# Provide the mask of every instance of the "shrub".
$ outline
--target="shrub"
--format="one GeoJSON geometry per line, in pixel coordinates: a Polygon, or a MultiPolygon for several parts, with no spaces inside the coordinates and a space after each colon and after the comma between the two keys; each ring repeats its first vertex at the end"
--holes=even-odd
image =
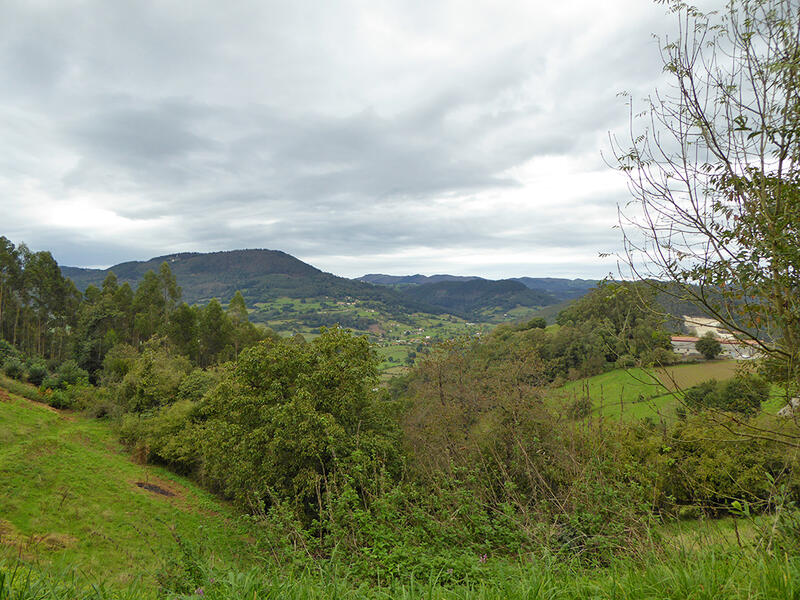
{"type": "Polygon", "coordinates": [[[629,354],[624,354],[617,359],[615,364],[616,368],[630,368],[636,366],[636,359],[629,354]]]}
{"type": "Polygon", "coordinates": [[[754,414],[759,411],[762,403],[768,398],[769,386],[764,380],[759,377],[747,374],[737,376],[725,382],[710,380],[692,387],[685,391],[684,398],[687,404],[696,410],[708,408],[745,414],[754,414]]]}
{"type": "Polygon", "coordinates": [[[37,386],[40,386],[48,374],[48,370],[46,362],[40,359],[35,359],[28,362],[27,374],[27,378],[29,382],[37,386]]]}
{"type": "Polygon", "coordinates": [[[663,492],[677,505],[696,505],[715,513],[729,513],[733,499],[745,500],[757,513],[769,509],[774,500],[775,488],[774,481],[787,484],[792,497],[797,498],[800,487],[796,474],[799,459],[792,453],[788,453],[782,445],[771,440],[753,438],[745,425],[728,424],[723,426],[707,419],[704,415],[694,415],[678,422],[667,432],[671,445],[662,447],[662,453],[668,459],[662,468],[666,481],[663,492]]]}
{"type": "Polygon", "coordinates": [[[179,388],[186,375],[192,371],[191,361],[184,356],[172,354],[168,348],[157,343],[145,345],[141,354],[129,363],[127,372],[120,383],[115,386],[124,410],[132,412],[143,412],[175,402],[178,397],[179,388]]]}
{"type": "Polygon", "coordinates": [[[20,380],[24,377],[25,371],[23,363],[15,356],[11,356],[4,361],[3,368],[3,372],[9,377],[13,379],[20,380]]]}
{"type": "Polygon", "coordinates": [[[117,344],[107,352],[103,361],[103,366],[101,379],[104,384],[118,383],[122,381],[139,357],[139,352],[132,346],[128,344],[117,344]]]}
{"type": "Polygon", "coordinates": [[[210,370],[205,370],[197,368],[188,374],[179,385],[177,394],[180,399],[198,401],[220,380],[221,375],[218,371],[210,370]]]}
{"type": "Polygon", "coordinates": [[[45,399],[48,404],[54,408],[59,409],[67,409],[73,407],[73,401],[71,395],[66,390],[60,389],[50,389],[45,395],[45,399]]]}
{"type": "Polygon", "coordinates": [[[585,395],[576,399],[568,408],[568,416],[573,420],[579,420],[585,418],[590,414],[593,407],[591,399],[585,395]]]}
{"type": "Polygon", "coordinates": [[[308,519],[317,514],[327,481],[343,471],[364,480],[380,465],[392,464],[399,469],[397,438],[373,389],[377,386],[377,357],[365,338],[353,336],[338,328],[325,330],[311,342],[299,344],[291,340],[261,343],[242,351],[236,365],[202,401],[199,411],[204,416],[202,449],[205,475],[215,487],[247,507],[254,499],[274,497],[292,501],[308,519]]]}
{"type": "Polygon", "coordinates": [[[664,348],[656,348],[651,351],[647,357],[647,362],[657,366],[665,366],[677,364],[681,360],[680,356],[668,349],[664,348]]]}

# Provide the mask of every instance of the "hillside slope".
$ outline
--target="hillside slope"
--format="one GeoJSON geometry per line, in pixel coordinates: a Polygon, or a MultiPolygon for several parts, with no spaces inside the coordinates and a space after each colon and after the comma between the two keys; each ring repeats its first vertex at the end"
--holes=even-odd
{"type": "Polygon", "coordinates": [[[530,307],[544,306],[557,303],[557,299],[550,294],[531,290],[519,282],[511,280],[494,281],[482,279],[476,279],[465,281],[444,281],[412,287],[403,290],[403,295],[414,301],[435,306],[453,313],[468,316],[474,316],[480,311],[487,309],[509,310],[517,306],[530,307]]]}
{"type": "Polygon", "coordinates": [[[135,285],[149,269],[157,272],[162,262],[167,262],[183,291],[183,300],[191,304],[204,302],[216,297],[224,303],[230,300],[236,290],[241,290],[248,304],[252,305],[280,297],[297,298],[324,298],[343,299],[350,297],[358,300],[379,302],[390,311],[407,312],[441,312],[441,310],[420,304],[404,297],[391,289],[345,278],[326,273],[284,252],[272,250],[253,249],[208,253],[182,253],[157,257],[149,260],[121,263],[104,270],[62,267],[62,273],[73,280],[81,291],[89,285],[99,285],[111,270],[120,280],[135,285]]]}
{"type": "Polygon", "coordinates": [[[134,574],[144,577],[143,584],[151,586],[155,577],[179,552],[177,537],[196,547],[213,548],[216,560],[233,567],[250,555],[253,532],[225,505],[190,482],[161,468],[136,464],[119,444],[107,423],[52,409],[12,395],[3,389],[0,378],[0,558],[12,559],[17,556],[49,566],[55,572],[62,568],[76,569],[91,578],[101,577],[110,584],[127,585],[133,582],[134,574]]]}

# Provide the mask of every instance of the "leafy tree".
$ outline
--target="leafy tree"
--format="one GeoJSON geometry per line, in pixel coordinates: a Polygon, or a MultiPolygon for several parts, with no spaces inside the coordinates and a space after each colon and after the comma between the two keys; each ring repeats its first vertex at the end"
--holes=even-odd
{"type": "Polygon", "coordinates": [[[200,356],[199,323],[201,315],[200,309],[196,307],[190,307],[186,303],[182,303],[179,307],[170,314],[169,323],[167,329],[167,334],[170,341],[177,351],[179,353],[189,358],[195,362],[199,362],[200,356]]]}
{"type": "Polygon", "coordinates": [[[711,360],[717,357],[721,353],[722,347],[716,336],[711,332],[709,332],[703,336],[695,343],[695,347],[707,360],[711,360]]]}
{"type": "Polygon", "coordinates": [[[625,234],[625,257],[636,276],[672,282],[671,292],[681,300],[689,300],[739,337],[757,344],[774,365],[773,374],[786,382],[790,393],[800,385],[800,135],[800,28],[800,5],[794,0],[733,0],[723,11],[707,14],[679,0],[665,1],[679,17],[680,35],[664,47],[665,70],[672,78],[672,88],[647,98],[644,112],[630,104],[632,117],[630,145],[613,144],[619,168],[629,177],[633,200],[622,223],[625,234]]]}
{"type": "Polygon", "coordinates": [[[230,320],[217,299],[212,299],[202,310],[199,322],[200,362],[202,366],[207,366],[223,358],[223,354],[228,347],[232,347],[232,326],[230,320]]]}
{"type": "Polygon", "coordinates": [[[168,263],[165,260],[160,266],[158,277],[163,298],[164,316],[164,322],[166,322],[170,313],[175,307],[181,296],[181,288],[177,285],[177,281],[175,276],[171,270],[168,263]]]}
{"type": "Polygon", "coordinates": [[[152,271],[147,271],[137,288],[133,300],[134,322],[133,324],[135,342],[142,342],[147,340],[157,332],[159,327],[162,323],[166,305],[162,291],[162,283],[158,276],[152,271]]]}
{"type": "Polygon", "coordinates": [[[127,371],[116,390],[125,410],[133,412],[142,412],[173,403],[177,400],[180,385],[184,378],[192,369],[191,364],[187,358],[173,354],[163,338],[154,337],[145,344],[141,353],[127,365],[127,371]]]}
{"type": "MultiPolygon", "coordinates": [[[[578,337],[583,344],[595,337],[607,363],[616,363],[622,356],[631,356],[638,359],[646,359],[656,348],[670,348],[669,337],[663,327],[663,317],[652,308],[656,303],[657,290],[647,285],[627,282],[621,283],[606,281],[600,283],[587,294],[561,312],[557,318],[557,324],[579,326],[585,331],[578,337]]],[[[572,362],[577,367],[581,360],[576,357],[572,362]]]]}
{"type": "Polygon", "coordinates": [[[228,307],[227,314],[230,319],[232,331],[231,336],[234,352],[234,358],[238,357],[240,351],[244,348],[262,339],[262,335],[259,331],[249,320],[249,316],[245,300],[240,291],[237,290],[230,302],[228,307]]]}
{"type": "Polygon", "coordinates": [[[243,351],[234,367],[204,399],[199,412],[203,419],[197,433],[201,441],[205,476],[220,490],[247,506],[259,501],[285,500],[294,503],[307,518],[318,514],[328,486],[345,471],[352,475],[371,472],[376,460],[388,462],[397,455],[396,439],[373,390],[377,383],[377,357],[365,338],[355,337],[342,329],[328,329],[311,342],[301,345],[285,340],[263,342],[243,351]]]}

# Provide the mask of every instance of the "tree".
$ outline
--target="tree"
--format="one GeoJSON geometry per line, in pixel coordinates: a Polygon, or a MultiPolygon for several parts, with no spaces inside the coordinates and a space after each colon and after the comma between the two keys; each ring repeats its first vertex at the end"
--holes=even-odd
{"type": "Polygon", "coordinates": [[[182,294],[182,288],[177,285],[177,281],[168,264],[165,260],[160,266],[158,277],[164,302],[164,314],[163,318],[165,323],[167,321],[170,313],[175,307],[182,294]]]}
{"type": "Polygon", "coordinates": [[[165,303],[162,288],[162,283],[159,277],[150,269],[145,274],[137,288],[133,300],[132,308],[134,312],[134,320],[133,325],[136,342],[144,342],[156,333],[163,320],[165,312],[165,303]]]}
{"type": "Polygon", "coordinates": [[[663,51],[664,69],[672,77],[672,86],[649,97],[644,111],[637,113],[631,100],[630,144],[623,146],[612,137],[618,167],[627,175],[633,199],[624,211],[621,224],[625,234],[624,259],[638,278],[672,282],[668,292],[690,301],[740,339],[757,344],[773,366],[773,376],[783,380],[789,395],[797,390],[800,377],[800,94],[800,5],[794,0],[732,0],[723,12],[706,14],[678,0],[664,0],[680,20],[679,38],[666,44],[663,51]]]}
{"type": "Polygon", "coordinates": [[[198,438],[201,442],[205,477],[217,488],[246,506],[257,506],[253,501],[269,502],[274,498],[294,502],[305,515],[318,519],[328,489],[342,470],[349,471],[355,480],[372,477],[380,459],[388,464],[388,457],[397,457],[397,441],[392,423],[383,417],[384,410],[373,391],[377,384],[377,358],[365,337],[355,337],[342,329],[325,330],[311,342],[300,345],[286,339],[263,342],[242,351],[238,361],[224,375],[222,381],[205,396],[198,411],[204,419],[198,438]]]}
{"type": "Polygon", "coordinates": [[[202,311],[199,320],[200,356],[200,362],[203,367],[223,359],[226,348],[230,345],[233,331],[230,320],[217,299],[213,298],[202,311]]]}
{"type": "Polygon", "coordinates": [[[720,353],[722,349],[720,342],[716,338],[713,333],[709,332],[703,336],[695,343],[695,347],[707,360],[711,360],[717,357],[720,353]]]}

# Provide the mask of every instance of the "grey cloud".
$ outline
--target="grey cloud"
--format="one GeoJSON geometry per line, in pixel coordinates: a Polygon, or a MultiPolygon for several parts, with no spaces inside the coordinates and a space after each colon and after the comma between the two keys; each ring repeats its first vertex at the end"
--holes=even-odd
{"type": "MultiPolygon", "coordinates": [[[[21,208],[33,180],[37,199],[102,198],[102,208],[153,229],[137,229],[123,242],[68,229],[49,237],[71,261],[95,264],[142,256],[162,243],[159,252],[265,246],[311,256],[400,253],[409,248],[453,249],[555,252],[567,244],[589,256],[615,243],[607,222],[582,219],[592,202],[614,213],[618,198],[579,194],[571,213],[518,207],[503,200],[505,194],[529,193],[532,207],[557,203],[527,185],[519,172],[532,159],[560,155],[586,170],[602,168],[599,151],[606,133],[625,119],[624,105],[614,94],[621,89],[645,89],[659,73],[653,68],[654,50],[648,34],[663,24],[655,14],[636,10],[637,21],[621,22],[601,36],[579,17],[549,25],[527,24],[523,5],[402,3],[379,5],[344,2],[336,8],[302,2],[287,4],[248,2],[223,7],[212,1],[185,6],[163,3],[68,1],[44,11],[24,2],[10,4],[0,23],[0,127],[22,115],[30,123],[23,153],[0,160],[0,208],[21,208]],[[486,197],[498,210],[469,214],[452,201],[486,197]],[[92,243],[106,259],[87,260],[92,243]],[[34,158],[53,154],[48,164],[34,158]]],[[[40,239],[35,229],[12,224],[26,240],[40,239]]],[[[552,11],[541,9],[542,18],[555,18],[552,11]]]]}

